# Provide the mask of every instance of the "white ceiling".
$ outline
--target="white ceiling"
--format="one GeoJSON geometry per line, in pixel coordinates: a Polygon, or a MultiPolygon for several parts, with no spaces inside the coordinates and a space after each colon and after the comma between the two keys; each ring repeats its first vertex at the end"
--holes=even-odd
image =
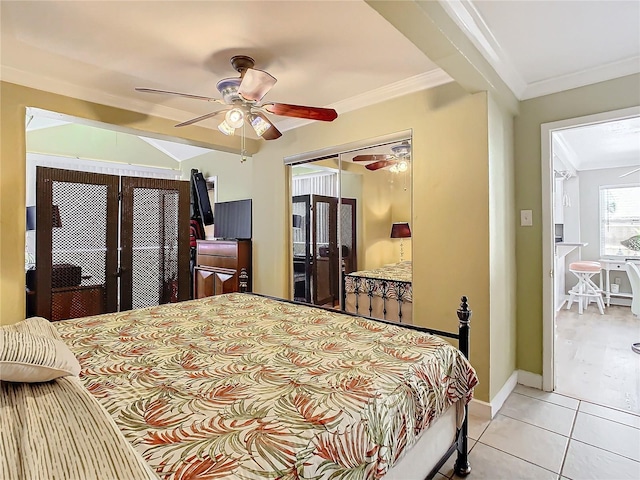
{"type": "MultiPolygon", "coordinates": [[[[450,77],[363,0],[326,1],[106,1],[90,2],[1,0],[0,74],[3,80],[126,109],[181,121],[216,110],[209,102],[134,92],[134,87],[146,87],[219,97],[215,85],[221,78],[238,76],[229,63],[230,57],[241,53],[254,57],[258,69],[266,70],[279,80],[264,100],[335,108],[339,114],[362,106],[451,81],[450,77]]],[[[519,1],[453,0],[439,3],[467,35],[520,100],[640,72],[640,1],[599,0],[567,1],[523,0],[519,1]]],[[[275,116],[271,118],[283,132],[301,124],[299,120],[275,116]]],[[[202,124],[213,128],[217,123],[210,119],[202,124]]]]}
{"type": "MultiPolygon", "coordinates": [[[[560,169],[581,171],[605,168],[630,167],[640,166],[640,117],[624,119],[582,126],[553,132],[553,141],[554,161],[560,160],[560,169]]],[[[640,181],[640,173],[637,176],[640,181]]]]}

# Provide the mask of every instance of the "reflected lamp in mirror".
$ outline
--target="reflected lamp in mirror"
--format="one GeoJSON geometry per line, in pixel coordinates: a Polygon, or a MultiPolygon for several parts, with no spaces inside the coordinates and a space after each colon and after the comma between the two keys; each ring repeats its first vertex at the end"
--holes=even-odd
{"type": "Polygon", "coordinates": [[[293,214],[293,220],[292,218],[293,228],[301,228],[303,225],[303,216],[301,215],[293,214]]]}
{"type": "Polygon", "coordinates": [[[393,223],[390,236],[392,238],[400,238],[400,261],[403,262],[403,238],[411,238],[411,231],[408,222],[400,222],[398,223],[393,223]]]}

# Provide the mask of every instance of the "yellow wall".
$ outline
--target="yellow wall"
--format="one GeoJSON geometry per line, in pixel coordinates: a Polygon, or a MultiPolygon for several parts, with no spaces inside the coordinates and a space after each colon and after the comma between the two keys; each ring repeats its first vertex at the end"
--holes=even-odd
{"type": "Polygon", "coordinates": [[[283,157],[406,130],[413,129],[413,218],[412,222],[414,275],[414,323],[455,332],[458,322],[455,313],[461,294],[468,295],[473,309],[472,328],[472,362],[479,372],[481,383],[476,391],[476,398],[489,400],[489,212],[487,94],[468,95],[455,83],[436,88],[405,96],[342,115],[332,124],[317,123],[287,132],[279,141],[269,142],[254,156],[254,199],[261,198],[254,205],[254,289],[263,293],[279,296],[288,295],[288,251],[284,212],[289,213],[285,189],[287,174],[283,164],[283,157]]]}
{"type": "MultiPolygon", "coordinates": [[[[257,292],[285,297],[289,296],[288,195],[288,175],[283,163],[284,156],[376,137],[399,131],[413,129],[413,166],[414,206],[412,221],[414,276],[414,323],[451,331],[457,330],[456,310],[461,294],[468,295],[473,309],[471,359],[482,380],[476,391],[476,398],[489,401],[490,383],[490,282],[488,122],[487,94],[470,95],[454,83],[392,100],[342,115],[333,123],[319,122],[288,132],[276,141],[265,142],[261,150],[253,155],[250,175],[245,179],[250,185],[254,206],[254,288],[257,292]]],[[[0,211],[0,246],[1,256],[0,311],[2,323],[12,323],[24,317],[24,274],[23,270],[25,154],[24,137],[24,109],[26,105],[174,136],[172,122],[8,84],[2,83],[2,158],[0,163],[2,183],[0,211]]],[[[216,132],[199,127],[179,131],[184,137],[213,146],[209,138],[217,139],[216,132]]]]}
{"type": "Polygon", "coordinates": [[[516,275],[515,252],[515,206],[513,148],[513,116],[498,105],[491,94],[488,102],[489,118],[489,189],[490,241],[490,269],[491,285],[490,289],[491,345],[491,399],[495,396],[516,369],[516,306],[515,289],[516,275]]]}
{"type": "Polygon", "coordinates": [[[522,209],[532,209],[534,223],[532,227],[516,227],[517,266],[517,365],[520,369],[538,374],[542,373],[542,241],[541,210],[542,206],[541,191],[541,124],[640,105],[640,75],[637,74],[520,102],[520,115],[515,120],[515,160],[516,213],[522,209]]]}

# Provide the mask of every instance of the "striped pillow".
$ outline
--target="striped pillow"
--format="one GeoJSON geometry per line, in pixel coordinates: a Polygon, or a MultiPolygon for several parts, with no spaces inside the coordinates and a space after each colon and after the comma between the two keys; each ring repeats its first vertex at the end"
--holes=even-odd
{"type": "Polygon", "coordinates": [[[64,376],[71,375],[78,376],[80,369],[80,364],[74,355],[65,344],[60,340],[32,334],[15,331],[3,327],[0,331],[0,380],[15,382],[46,382],[64,376]]]}

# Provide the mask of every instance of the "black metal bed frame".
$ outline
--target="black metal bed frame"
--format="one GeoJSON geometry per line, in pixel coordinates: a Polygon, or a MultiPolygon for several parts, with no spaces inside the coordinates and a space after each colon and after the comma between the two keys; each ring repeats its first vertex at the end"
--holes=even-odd
{"type": "MultiPolygon", "coordinates": [[[[351,276],[355,285],[353,292],[349,292],[355,294],[355,312],[349,312],[358,315],[363,315],[372,318],[373,304],[374,297],[382,299],[383,305],[383,319],[386,320],[387,310],[387,301],[394,299],[398,305],[398,314],[399,322],[402,323],[403,312],[402,311],[402,304],[408,302],[404,299],[404,295],[411,286],[411,282],[396,280],[387,280],[363,276],[351,276]],[[360,297],[368,298],[368,308],[365,304],[363,309],[368,310],[368,315],[360,313],[360,297]],[[381,295],[377,297],[374,292],[376,283],[380,285],[381,295]],[[395,293],[393,297],[388,294],[395,293]]],[[[342,271],[341,310],[346,313],[346,304],[347,290],[346,286],[348,274],[342,271]]]]}
{"type": "MultiPolygon", "coordinates": [[[[458,340],[458,348],[465,357],[469,360],[470,334],[470,319],[472,312],[469,308],[467,296],[462,296],[460,306],[457,311],[459,321],[458,334],[409,324],[402,324],[381,319],[359,315],[350,312],[340,311],[341,314],[362,318],[431,334],[458,340]]],[[[468,458],[468,404],[464,408],[465,413],[463,423],[456,433],[455,440],[425,478],[425,480],[432,479],[453,453],[457,451],[457,456],[453,471],[459,476],[465,477],[472,471],[468,458]]],[[[289,303],[299,305],[327,310],[336,313],[336,309],[308,304],[261,294],[251,293],[251,294],[289,303]]],[[[241,288],[241,292],[246,292],[246,288],[241,288]]]]}

